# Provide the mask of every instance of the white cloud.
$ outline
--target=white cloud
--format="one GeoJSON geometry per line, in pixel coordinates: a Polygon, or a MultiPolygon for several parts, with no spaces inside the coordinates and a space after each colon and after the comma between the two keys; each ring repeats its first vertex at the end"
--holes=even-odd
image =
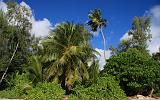
{"type": "Polygon", "coordinates": [[[92,36],[98,37],[98,35],[102,34],[100,33],[100,29],[98,27],[97,31],[93,32],[94,31],[89,32],[94,35],[92,36]]]}
{"type": "Polygon", "coordinates": [[[160,5],[156,5],[158,6],[154,6],[154,7],[149,10],[151,11],[149,11],[152,16],[151,31],[152,37],[151,42],[148,43],[149,47],[148,48],[150,51],[150,53],[154,53],[158,51],[160,46],[160,5]]]}
{"type": "Polygon", "coordinates": [[[24,2],[23,1],[19,4],[22,6],[23,6],[28,9],[31,10],[31,7],[24,2]]]}
{"type": "MultiPolygon", "coordinates": [[[[52,28],[52,24],[50,22],[47,18],[43,18],[43,20],[36,20],[35,16],[33,16],[33,13],[31,7],[29,5],[22,1],[20,4],[22,6],[28,9],[28,10],[31,14],[32,17],[30,18],[29,19],[32,24],[31,34],[33,35],[33,34],[37,37],[44,37],[48,35],[52,28]]],[[[0,10],[5,11],[3,12],[7,12],[7,6],[5,2],[1,1],[0,2],[0,10]]]]}
{"type": "MultiPolygon", "coordinates": [[[[104,58],[104,50],[96,48],[94,49],[100,53],[100,55],[97,55],[98,61],[99,59],[99,69],[102,70],[103,70],[103,68],[106,63],[106,62],[104,58]]],[[[109,59],[111,55],[111,51],[110,50],[106,50],[105,53],[106,59],[109,59]]]]}
{"type": "Polygon", "coordinates": [[[31,33],[34,34],[35,34],[35,36],[39,37],[40,36],[44,37],[48,35],[52,28],[52,26],[49,20],[45,18],[42,20],[37,20],[39,21],[35,20],[34,16],[32,19],[32,28],[31,33]]]}
{"type": "MultiPolygon", "coordinates": [[[[48,19],[47,18],[43,18],[43,20],[37,20],[36,21],[35,16],[34,17],[32,13],[32,18],[31,19],[32,25],[31,34],[33,34],[37,37],[41,37],[39,36],[43,37],[47,36],[51,30],[52,29],[52,25],[48,19]]],[[[19,4],[22,6],[27,7],[25,8],[30,9],[28,10],[32,12],[31,7],[24,2],[23,1],[19,4]]]]}
{"type": "Polygon", "coordinates": [[[5,3],[1,1],[0,2],[0,10],[4,11],[2,12],[7,12],[7,7],[6,3],[5,3]]]}
{"type": "MultiPolygon", "coordinates": [[[[150,12],[156,20],[155,21],[157,20],[160,21],[160,5],[158,5],[154,6],[153,8],[151,8],[150,12]]],[[[159,22],[159,24],[160,24],[160,23],[159,22]]]]}
{"type": "Polygon", "coordinates": [[[99,35],[99,31],[93,32],[94,31],[89,32],[94,36],[98,37],[97,36],[99,35]]]}
{"type": "Polygon", "coordinates": [[[126,32],[120,39],[120,41],[125,40],[131,39],[132,37],[132,35],[128,35],[128,32],[126,32]]]}

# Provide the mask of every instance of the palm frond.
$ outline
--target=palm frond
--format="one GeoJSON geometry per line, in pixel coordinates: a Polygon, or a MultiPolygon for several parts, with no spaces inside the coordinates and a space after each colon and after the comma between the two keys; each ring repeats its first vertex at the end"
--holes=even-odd
{"type": "Polygon", "coordinates": [[[44,47],[44,50],[48,56],[46,56],[45,60],[50,62],[50,64],[47,71],[48,74],[47,77],[48,80],[52,80],[59,79],[59,82],[65,81],[66,85],[68,84],[73,85],[74,81],[77,80],[86,80],[89,78],[88,67],[87,61],[93,57],[94,55],[93,51],[94,51],[91,47],[89,43],[90,38],[91,40],[92,35],[87,31],[83,25],[79,24],[75,24],[68,22],[64,23],[62,23],[56,26],[56,28],[51,32],[53,32],[49,37],[44,43],[42,43],[44,47]]]}

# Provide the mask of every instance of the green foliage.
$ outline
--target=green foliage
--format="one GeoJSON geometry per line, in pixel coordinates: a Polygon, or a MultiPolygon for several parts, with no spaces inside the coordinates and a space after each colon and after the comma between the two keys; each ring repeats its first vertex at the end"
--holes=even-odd
{"type": "MultiPolygon", "coordinates": [[[[6,13],[0,12],[0,76],[3,81],[0,84],[4,89],[4,83],[10,86],[4,90],[0,91],[0,98],[16,99],[35,100],[60,100],[64,99],[75,100],[128,100],[124,93],[120,87],[121,86],[125,91],[128,95],[139,94],[146,92],[148,93],[153,88],[159,95],[160,81],[160,75],[159,52],[153,55],[153,57],[157,62],[153,60],[151,56],[146,52],[147,45],[147,41],[151,38],[150,31],[150,17],[135,17],[133,21],[131,29],[127,34],[133,37],[127,40],[122,40],[117,49],[111,48],[115,56],[111,57],[107,62],[104,69],[101,73],[101,78],[99,74],[98,62],[95,55],[95,50],[91,47],[90,42],[92,36],[85,27],[84,25],[67,22],[58,24],[52,31],[47,38],[43,38],[43,40],[34,36],[30,37],[30,33],[32,25],[30,21],[32,16],[32,12],[24,6],[20,5],[15,2],[7,2],[8,11],[6,13]],[[63,95],[68,92],[73,94],[67,95],[63,95]],[[93,62],[90,67],[88,63],[91,62],[90,61],[93,62]],[[118,82],[114,80],[117,79],[120,83],[119,87],[118,82]],[[23,69],[27,69],[25,73],[23,69]],[[47,80],[48,82],[42,83],[47,80]],[[11,80],[7,80],[8,77],[11,80]],[[80,83],[76,83],[77,80],[80,83]],[[15,73],[18,71],[20,73],[15,73]]],[[[100,29],[103,38],[104,46],[104,59],[105,57],[106,41],[104,36],[103,29],[106,25],[107,20],[103,18],[100,9],[94,9],[89,12],[88,16],[89,20],[87,24],[90,26],[92,31],[96,31],[100,29]]]]}
{"type": "Polygon", "coordinates": [[[33,82],[43,82],[44,78],[43,80],[43,76],[44,76],[42,72],[43,72],[42,66],[43,68],[43,66],[41,62],[41,57],[39,56],[34,56],[34,55],[30,57],[30,65],[28,69],[30,73],[30,76],[33,82]]]}
{"type": "Polygon", "coordinates": [[[29,84],[31,84],[28,77],[28,74],[24,73],[21,75],[20,76],[17,72],[16,75],[12,77],[12,79],[10,83],[11,87],[7,88],[6,90],[0,91],[0,98],[6,98],[11,99],[24,98],[26,91],[33,89],[31,88],[33,87],[29,84]]]}
{"type": "Polygon", "coordinates": [[[31,90],[27,91],[27,94],[24,99],[27,100],[62,100],[63,96],[65,93],[65,92],[61,87],[59,84],[55,83],[38,83],[35,88],[34,88],[31,90]]]}
{"type": "Polygon", "coordinates": [[[159,52],[154,53],[153,55],[153,59],[154,59],[159,62],[160,62],[160,49],[159,47],[159,52]]]}
{"type": "Polygon", "coordinates": [[[44,53],[43,58],[45,58],[45,59],[44,63],[48,63],[47,69],[47,79],[50,81],[57,81],[61,83],[63,87],[68,89],[70,91],[74,83],[74,81],[79,80],[86,80],[89,78],[88,71],[87,72],[88,66],[87,61],[95,56],[93,53],[94,50],[91,47],[89,41],[91,39],[92,35],[87,31],[83,25],[71,23],[70,22],[66,22],[58,25],[56,27],[47,39],[42,42],[43,47],[44,49],[44,53]]]}
{"type": "Polygon", "coordinates": [[[91,27],[92,31],[95,31],[93,32],[97,31],[98,28],[106,27],[106,24],[107,20],[103,18],[102,19],[102,14],[100,10],[101,9],[93,9],[95,10],[91,10],[88,15],[89,20],[90,19],[87,24],[91,27]]]}
{"type": "Polygon", "coordinates": [[[98,60],[93,62],[88,70],[89,74],[89,80],[85,81],[85,85],[89,85],[97,82],[97,80],[99,76],[99,69],[98,60]]]}
{"type": "Polygon", "coordinates": [[[155,97],[160,97],[160,88],[158,91],[155,91],[157,92],[152,95],[155,97]]]}
{"type": "Polygon", "coordinates": [[[151,20],[150,22],[150,17],[147,16],[143,17],[139,17],[135,16],[133,20],[132,25],[130,31],[126,34],[130,37],[127,39],[122,40],[116,49],[111,47],[112,53],[114,55],[116,55],[122,52],[128,51],[126,50],[129,48],[135,48],[143,52],[148,52],[147,47],[148,47],[147,42],[149,42],[151,38],[150,30],[150,26],[151,20]]]}
{"type": "Polygon", "coordinates": [[[96,84],[92,84],[91,86],[86,88],[80,85],[76,86],[76,88],[72,91],[74,91],[74,95],[69,96],[69,99],[74,100],[72,99],[79,100],[127,100],[127,98],[124,93],[123,90],[121,90],[117,82],[113,76],[109,76],[107,75],[106,77],[102,77],[98,78],[98,79],[96,84]]]}
{"type": "Polygon", "coordinates": [[[112,47],[112,45],[110,48],[112,56],[115,56],[123,52],[126,52],[130,47],[131,49],[131,44],[132,44],[131,40],[122,40],[119,44],[117,48],[112,47]]]}
{"type": "Polygon", "coordinates": [[[6,14],[6,16],[11,25],[15,26],[22,31],[24,31],[20,34],[23,34],[21,38],[23,39],[21,40],[26,39],[26,37],[22,38],[24,35],[29,35],[28,33],[29,31],[32,27],[32,22],[31,24],[30,19],[32,16],[30,9],[26,8],[26,6],[22,5],[19,4],[13,1],[9,1],[11,2],[7,2],[7,6],[8,10],[6,14]]]}
{"type": "Polygon", "coordinates": [[[8,62],[9,57],[8,46],[7,48],[8,42],[8,40],[7,40],[9,32],[8,33],[9,30],[7,29],[9,29],[7,21],[5,17],[5,15],[1,10],[0,13],[0,48],[1,46],[0,51],[0,71],[4,71],[6,66],[8,62]]]}
{"type": "Polygon", "coordinates": [[[128,95],[141,94],[145,92],[149,93],[152,88],[155,90],[157,90],[160,80],[160,70],[159,72],[160,67],[157,62],[152,59],[147,53],[141,52],[139,50],[135,49],[128,49],[127,51],[119,54],[119,55],[111,57],[107,62],[107,63],[104,68],[105,69],[101,72],[102,76],[104,73],[112,74],[110,75],[116,76],[116,77],[120,83],[121,86],[125,91],[128,95]]]}
{"type": "Polygon", "coordinates": [[[141,51],[146,51],[147,46],[147,42],[151,39],[150,29],[150,25],[151,21],[150,22],[150,17],[136,17],[138,16],[134,17],[132,24],[132,25],[131,29],[128,34],[129,35],[133,37],[130,39],[131,44],[130,45],[131,47],[136,48],[141,51]]]}
{"type": "Polygon", "coordinates": [[[29,80],[27,79],[29,79],[28,74],[24,73],[21,75],[20,76],[17,72],[16,76],[14,76],[12,81],[10,82],[13,82],[12,87],[9,88],[5,90],[1,91],[0,92],[0,98],[14,99],[18,99],[33,100],[61,100],[65,92],[61,87],[59,84],[53,83],[38,83],[34,88],[29,84],[31,84],[29,80]]]}
{"type": "Polygon", "coordinates": [[[129,33],[128,34],[133,36],[131,40],[132,44],[131,46],[134,47],[138,48],[136,49],[143,51],[141,50],[146,50],[147,46],[147,42],[151,39],[150,29],[150,25],[151,21],[150,22],[150,17],[136,17],[138,16],[134,17],[131,29],[129,33]]]}
{"type": "Polygon", "coordinates": [[[0,98],[20,99],[31,100],[61,100],[65,98],[67,98],[70,100],[95,100],[99,99],[108,100],[127,100],[127,99],[124,93],[120,88],[118,85],[117,81],[114,80],[116,79],[112,76],[101,77],[97,79],[97,83],[93,84],[89,87],[86,88],[81,85],[80,86],[81,82],[77,83],[75,89],[73,90],[73,94],[67,96],[63,95],[65,94],[65,91],[61,88],[60,84],[54,83],[39,83],[34,87],[31,86],[29,81],[28,74],[24,73],[21,75],[19,75],[18,73],[11,79],[14,79],[10,82],[13,82],[13,87],[7,89],[2,91],[0,91],[0,98]]]}
{"type": "Polygon", "coordinates": [[[21,98],[23,97],[20,97],[20,93],[16,91],[20,91],[15,89],[14,90],[12,89],[6,89],[2,91],[0,91],[0,98],[14,99],[21,98]]]}
{"type": "MultiPolygon", "coordinates": [[[[0,75],[2,82],[4,82],[3,78],[7,79],[10,75],[14,74],[17,70],[22,72],[24,65],[28,63],[28,58],[30,53],[29,49],[30,45],[30,34],[31,26],[32,26],[29,20],[30,17],[31,19],[31,15],[28,9],[23,6],[18,4],[14,2],[9,2],[7,8],[8,6],[8,11],[5,13],[0,12],[0,48],[1,46],[0,53],[0,70],[1,74],[0,75]],[[4,77],[1,76],[3,75],[4,77]],[[7,77],[5,77],[6,75],[7,77]]],[[[1,85],[1,81],[0,83],[1,85]]]]}

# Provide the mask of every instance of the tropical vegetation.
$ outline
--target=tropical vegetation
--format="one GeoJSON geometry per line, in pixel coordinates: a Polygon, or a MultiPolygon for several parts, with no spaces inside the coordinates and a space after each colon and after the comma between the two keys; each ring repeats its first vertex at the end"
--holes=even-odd
{"type": "Polygon", "coordinates": [[[151,96],[160,94],[160,53],[158,52],[151,55],[147,49],[147,42],[149,42],[151,38],[150,29],[150,17],[135,17],[128,33],[131,37],[127,40],[122,40],[117,48],[111,47],[112,55],[107,61],[105,56],[106,42],[103,31],[106,26],[106,19],[102,17],[101,9],[94,9],[90,11],[88,15],[89,21],[86,23],[62,22],[57,24],[55,28],[52,29],[47,37],[36,37],[35,35],[31,35],[32,24],[29,19],[32,17],[31,13],[26,7],[14,2],[7,2],[8,11],[6,12],[0,11],[0,98],[15,99],[38,100],[102,100],[127,100],[127,96],[131,96],[139,94],[151,96]],[[99,32],[99,29],[104,43],[104,57],[107,62],[103,70],[99,70],[99,58],[96,56],[101,54],[93,48],[91,44],[91,41],[93,37],[92,31],[96,31],[99,32]]]}

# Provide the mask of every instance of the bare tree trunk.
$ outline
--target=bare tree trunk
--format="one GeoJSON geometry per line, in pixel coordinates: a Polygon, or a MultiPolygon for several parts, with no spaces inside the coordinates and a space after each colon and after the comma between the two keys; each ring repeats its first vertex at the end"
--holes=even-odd
{"type": "Polygon", "coordinates": [[[14,57],[16,52],[19,45],[19,43],[17,43],[16,47],[13,53],[8,65],[5,71],[2,76],[1,80],[0,81],[0,85],[3,80],[8,70],[9,66],[11,63],[14,57]]]}
{"type": "Polygon", "coordinates": [[[150,92],[149,97],[151,97],[154,91],[153,87],[150,92]]]}
{"type": "Polygon", "coordinates": [[[102,30],[102,26],[100,30],[102,35],[104,46],[104,59],[106,59],[105,50],[106,52],[106,40],[104,34],[102,30]]]}

